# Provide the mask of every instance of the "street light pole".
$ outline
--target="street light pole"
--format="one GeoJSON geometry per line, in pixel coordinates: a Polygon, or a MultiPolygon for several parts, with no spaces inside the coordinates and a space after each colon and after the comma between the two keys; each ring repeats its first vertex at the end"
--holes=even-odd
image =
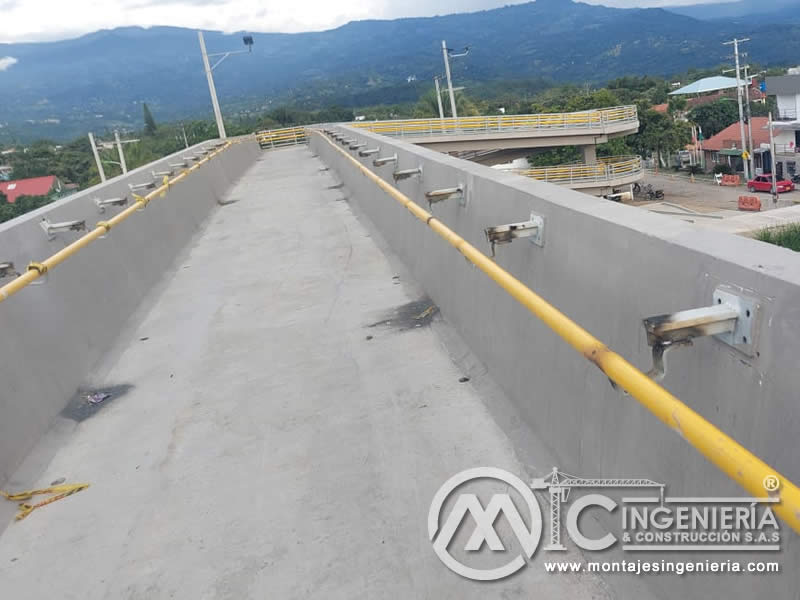
{"type": "Polygon", "coordinates": [[[442,49],[447,80],[450,99],[452,117],[457,120],[457,113],[455,100],[452,83],[449,61],[448,52],[445,40],[442,40],[442,49]]]}
{"type": "Polygon", "coordinates": [[[199,30],[197,33],[203,60],[204,67],[207,79],[211,98],[219,135],[219,139],[226,139],[227,137],[219,105],[211,68],[208,57],[204,40],[203,33],[199,30]]]}

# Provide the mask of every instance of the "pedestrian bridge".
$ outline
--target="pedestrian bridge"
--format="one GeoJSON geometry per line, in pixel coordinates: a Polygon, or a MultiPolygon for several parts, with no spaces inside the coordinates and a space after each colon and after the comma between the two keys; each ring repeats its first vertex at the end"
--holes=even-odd
{"type": "MultiPolygon", "coordinates": [[[[144,598],[375,597],[462,599],[494,596],[591,598],[792,597],[798,588],[800,509],[800,453],[797,409],[800,271],[796,254],[754,240],[705,229],[540,181],[494,170],[349,124],[310,130],[263,151],[253,137],[196,146],[0,225],[0,370],[0,490],[47,489],[53,482],[88,483],[90,487],[12,522],[17,506],[0,500],[0,579],[8,597],[144,598]],[[531,480],[549,474],[553,466],[588,477],[637,477],[664,483],[670,496],[765,497],[764,479],[775,476],[784,570],[777,576],[754,575],[635,578],[549,575],[541,568],[543,549],[520,575],[489,584],[474,583],[447,570],[431,549],[426,526],[431,499],[446,479],[466,468],[492,465],[531,480]]],[[[598,517],[591,527],[599,539],[610,524],[598,517]]],[[[753,551],[737,551],[735,560],[764,560],[753,551]]],[[[679,559],[705,561],[708,552],[688,552],[679,559]]],[[[558,560],[584,560],[573,547],[558,560]]],[[[612,548],[602,560],[631,558],[612,548]]]]}
{"type": "MultiPolygon", "coordinates": [[[[385,136],[397,138],[443,152],[500,149],[553,147],[567,145],[585,146],[603,143],[610,139],[637,133],[639,126],[637,106],[623,106],[578,112],[464,117],[437,119],[416,119],[358,122],[350,124],[354,128],[371,131],[385,136]]],[[[295,142],[302,135],[303,127],[258,132],[257,136],[262,146],[270,148],[295,142]]]]}
{"type": "MultiPolygon", "coordinates": [[[[627,108],[633,108],[635,118],[635,107],[622,107],[622,109],[611,109],[578,113],[561,113],[550,115],[533,115],[469,118],[459,119],[459,129],[455,129],[455,120],[429,120],[386,121],[350,124],[357,129],[366,129],[438,150],[444,150],[438,143],[429,144],[425,141],[432,135],[437,135],[435,129],[462,140],[462,135],[471,136],[478,130],[506,135],[510,131],[526,135],[536,131],[561,131],[566,127],[574,127],[578,129],[618,118],[623,121],[631,116],[627,108]]],[[[614,157],[601,157],[591,162],[549,166],[510,171],[520,175],[580,190],[593,195],[605,195],[621,190],[641,179],[644,173],[641,157],[636,156],[618,156],[614,157]]],[[[262,131],[256,134],[262,149],[273,149],[307,142],[305,126],[262,131]]],[[[552,136],[541,138],[552,140],[552,136]]]]}
{"type": "Polygon", "coordinates": [[[637,109],[634,105],[576,112],[464,117],[457,118],[396,120],[352,123],[353,127],[401,139],[444,152],[474,150],[551,147],[567,145],[595,145],[611,139],[636,133],[639,127],[637,109]]]}

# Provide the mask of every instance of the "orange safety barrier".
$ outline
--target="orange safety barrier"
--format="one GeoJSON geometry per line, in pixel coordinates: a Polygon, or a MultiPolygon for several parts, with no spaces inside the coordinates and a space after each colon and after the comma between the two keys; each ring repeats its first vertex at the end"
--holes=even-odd
{"type": "Polygon", "coordinates": [[[761,204],[760,199],[754,196],[739,196],[738,201],[738,209],[744,211],[752,211],[756,212],[761,210],[761,204]]]}
{"type": "Polygon", "coordinates": [[[726,186],[738,186],[740,183],[740,179],[739,175],[723,175],[721,185],[726,186]]]}

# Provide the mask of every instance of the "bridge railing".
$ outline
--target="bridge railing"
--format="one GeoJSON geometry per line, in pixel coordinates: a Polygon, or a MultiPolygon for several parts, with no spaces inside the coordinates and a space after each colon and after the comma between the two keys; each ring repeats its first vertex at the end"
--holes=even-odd
{"type": "Polygon", "coordinates": [[[576,112],[520,115],[476,116],[472,117],[417,119],[362,122],[356,122],[348,125],[388,136],[462,135],[473,133],[481,133],[547,130],[559,131],[566,130],[601,129],[608,125],[638,122],[637,106],[621,106],[609,108],[576,112]]]}
{"type": "Polygon", "coordinates": [[[269,149],[308,143],[305,126],[298,126],[269,130],[264,130],[260,131],[255,134],[257,140],[262,149],[269,149]]]}
{"type": "MultiPolygon", "coordinates": [[[[544,373],[558,365],[562,350],[550,342],[532,349],[530,334],[541,335],[541,330],[526,324],[519,313],[509,310],[505,304],[502,310],[497,310],[485,325],[474,317],[476,308],[486,301],[499,308],[501,300],[470,273],[468,279],[463,271],[449,271],[450,266],[461,265],[463,257],[566,342],[574,350],[597,367],[613,384],[613,388],[600,379],[594,381],[603,383],[603,388],[593,388],[593,406],[597,406],[596,398],[614,399],[614,406],[625,406],[618,403],[620,389],[638,401],[724,473],[750,493],[753,499],[773,499],[772,510],[796,532],[800,533],[800,488],[745,447],[706,419],[702,413],[714,403],[702,403],[703,391],[719,385],[710,368],[735,363],[745,365],[749,364],[735,355],[729,357],[727,352],[703,357],[701,364],[703,371],[691,379],[691,406],[674,395],[658,382],[660,378],[656,373],[658,358],[656,346],[652,345],[653,369],[646,373],[607,346],[560,310],[512,274],[511,267],[523,268],[527,277],[535,270],[543,294],[548,292],[564,302],[570,302],[573,310],[608,322],[608,313],[597,298],[575,301],[564,287],[576,275],[602,283],[611,293],[603,298],[607,303],[611,298],[618,310],[622,303],[618,287],[610,284],[609,276],[612,272],[617,282],[625,282],[636,276],[633,269],[639,269],[639,273],[650,273],[659,264],[669,264],[674,267],[676,245],[674,232],[666,236],[652,229],[641,229],[643,221],[630,218],[629,208],[620,207],[613,203],[578,203],[568,195],[563,199],[547,194],[533,199],[537,204],[520,202],[526,187],[495,179],[493,175],[480,173],[466,164],[458,168],[433,156],[424,155],[388,142],[381,150],[385,157],[390,158],[394,169],[394,182],[389,171],[380,172],[378,168],[388,163],[375,164],[375,160],[364,160],[333,141],[332,135],[340,132],[330,130],[314,132],[311,142],[312,146],[326,164],[336,168],[338,179],[350,188],[355,202],[361,193],[366,215],[387,235],[387,243],[414,268],[414,274],[426,289],[434,289],[439,307],[447,306],[453,323],[464,323],[467,319],[477,322],[469,327],[469,336],[479,344],[475,348],[486,357],[491,356],[494,362],[493,371],[508,386],[509,394],[524,402],[522,415],[534,415],[538,423],[544,413],[555,425],[561,416],[587,413],[597,417],[598,428],[605,432],[596,434],[585,431],[595,427],[592,416],[583,421],[583,431],[578,430],[586,439],[587,444],[562,444],[561,449],[568,453],[578,462],[596,462],[586,458],[586,452],[580,448],[589,447],[600,454],[597,462],[612,459],[619,460],[620,450],[619,440],[634,431],[634,423],[643,429],[650,426],[627,417],[615,417],[607,420],[606,407],[594,412],[595,408],[563,398],[566,406],[563,410],[547,400],[539,401],[531,391],[530,382],[536,373],[544,373]],[[547,211],[535,226],[540,232],[547,222],[548,250],[545,250],[544,237],[536,245],[543,249],[531,254],[532,243],[519,246],[519,252],[504,252],[502,257],[489,256],[444,223],[446,215],[458,215],[459,226],[465,229],[468,238],[479,239],[480,228],[472,227],[482,221],[487,240],[491,230],[512,232],[521,223],[485,228],[496,221],[484,221],[489,204],[498,206],[497,215],[525,214],[536,205],[547,211]],[[409,195],[393,184],[404,170],[399,165],[418,167],[411,170],[421,174],[423,165],[425,170],[425,185],[438,185],[463,180],[465,175],[473,177],[473,181],[467,189],[472,195],[471,204],[456,202],[436,204],[436,214],[422,207],[427,203],[432,209],[431,199],[466,194],[463,186],[440,189],[425,189],[422,185],[404,186],[409,195]],[[401,221],[399,216],[407,210],[412,216],[439,236],[461,256],[440,251],[417,233],[407,221],[401,221]],[[640,255],[622,270],[614,261],[630,255],[634,239],[641,244],[637,248],[650,259],[644,262],[640,255]],[[524,344],[526,353],[523,374],[503,359],[511,356],[524,344]],[[557,257],[559,267],[547,285],[547,251],[552,260],[557,257]],[[460,302],[466,282],[468,282],[475,302],[460,302]],[[656,239],[665,252],[669,249],[670,257],[658,256],[659,250],[647,247],[656,239]],[[401,207],[386,208],[382,200],[387,197],[393,199],[401,207]],[[590,261],[588,267],[578,272],[579,256],[590,261]],[[606,234],[631,234],[609,243],[606,234]],[[608,432],[614,432],[615,441],[608,442],[608,432]],[[366,182],[373,184],[380,193],[376,194],[366,182]],[[442,278],[443,269],[448,269],[448,278],[442,278]],[[537,364],[537,358],[546,358],[541,364],[537,364]],[[581,219],[573,220],[573,215],[581,215],[581,219]],[[573,227],[583,221],[579,230],[573,227]],[[494,196],[507,193],[502,199],[494,196]],[[603,240],[602,246],[595,244],[599,240],[603,240]],[[622,220],[623,224],[616,223],[616,219],[622,220]],[[597,231],[600,226],[606,231],[597,231]]],[[[709,274],[696,267],[697,259],[706,255],[691,244],[700,239],[693,230],[684,230],[686,245],[680,246],[686,268],[673,269],[676,279],[666,279],[665,282],[694,281],[698,279],[695,272],[704,273],[704,279],[710,279],[709,274]]],[[[730,241],[746,252],[723,255],[730,261],[744,255],[747,266],[753,262],[753,255],[772,255],[772,249],[758,248],[744,240],[730,241]]],[[[764,282],[765,276],[746,266],[737,266],[735,271],[729,268],[733,261],[726,264],[727,270],[716,281],[736,281],[730,277],[743,277],[739,280],[743,284],[753,276],[764,282]]],[[[641,301],[643,291],[651,295],[647,302],[656,301],[658,306],[663,306],[670,286],[643,286],[637,298],[641,301]]],[[[651,445],[640,448],[641,456],[662,457],[664,450],[654,443],[655,438],[662,444],[668,439],[651,437],[647,440],[651,445]]],[[[728,382],[728,389],[735,389],[735,385],[761,387],[763,383],[753,384],[751,376],[745,373],[736,383],[728,382]]],[[[585,392],[587,388],[586,372],[580,372],[579,383],[565,382],[565,386],[585,392]]],[[[694,483],[703,475],[701,466],[692,473],[680,475],[684,484],[694,483]]],[[[761,338],[762,349],[767,350],[773,343],[783,351],[786,337],[782,336],[774,341],[761,338]]],[[[767,447],[748,425],[749,440],[763,450],[767,447]]],[[[640,343],[629,334],[624,334],[629,348],[635,347],[640,343]]],[[[689,376],[671,379],[685,390],[689,376]]],[[[693,298],[705,297],[715,287],[709,285],[693,298]]],[[[374,142],[376,137],[363,134],[360,143],[374,142]]],[[[775,377],[771,381],[771,385],[789,385],[775,377]]],[[[357,131],[352,125],[343,130],[350,136],[357,131]]],[[[508,239],[496,238],[505,243],[517,237],[512,233],[508,239]]],[[[738,403],[739,407],[752,405],[751,400],[738,403]]],[[[793,281],[786,280],[781,286],[793,287],[793,281]]],[[[559,365],[559,372],[563,375],[569,371],[559,365]]],[[[677,472],[675,463],[665,468],[677,472]]],[[[647,434],[661,435],[655,430],[647,430],[647,434]]],[[[596,320],[592,322],[596,328],[601,321],[596,320]]],[[[707,486],[707,480],[702,476],[702,483],[707,486]]],[[[563,437],[554,432],[553,438],[563,437]]],[[[773,430],[774,424],[764,426],[773,430]]],[[[779,454],[784,455],[786,450],[781,449],[779,454]]],[[[634,443],[627,448],[637,448],[634,443]]],[[[531,222],[537,215],[531,214],[531,222]]],[[[708,247],[698,243],[699,248],[708,247]]],[[[722,257],[715,255],[716,261],[722,257]]]]}
{"type": "Polygon", "coordinates": [[[643,174],[643,166],[641,156],[617,156],[598,159],[596,164],[574,164],[540,167],[515,171],[517,174],[543,181],[559,184],[567,185],[575,183],[589,183],[594,182],[601,183],[632,176],[643,174]]]}

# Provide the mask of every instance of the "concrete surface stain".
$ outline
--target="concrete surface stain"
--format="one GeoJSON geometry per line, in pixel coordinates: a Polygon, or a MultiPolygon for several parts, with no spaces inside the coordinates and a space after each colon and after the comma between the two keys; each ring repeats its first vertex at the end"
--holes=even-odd
{"type": "Polygon", "coordinates": [[[385,313],[384,318],[369,325],[370,328],[381,326],[388,327],[401,331],[405,331],[417,328],[428,326],[438,312],[438,308],[429,297],[425,296],[418,300],[407,303],[385,313]]]}
{"type": "Polygon", "coordinates": [[[65,408],[61,411],[61,416],[73,420],[77,422],[81,422],[92,416],[132,390],[134,386],[130,384],[119,384],[93,389],[81,388],[72,398],[65,408]],[[97,404],[89,403],[86,395],[102,392],[110,394],[109,398],[97,404]]]}

